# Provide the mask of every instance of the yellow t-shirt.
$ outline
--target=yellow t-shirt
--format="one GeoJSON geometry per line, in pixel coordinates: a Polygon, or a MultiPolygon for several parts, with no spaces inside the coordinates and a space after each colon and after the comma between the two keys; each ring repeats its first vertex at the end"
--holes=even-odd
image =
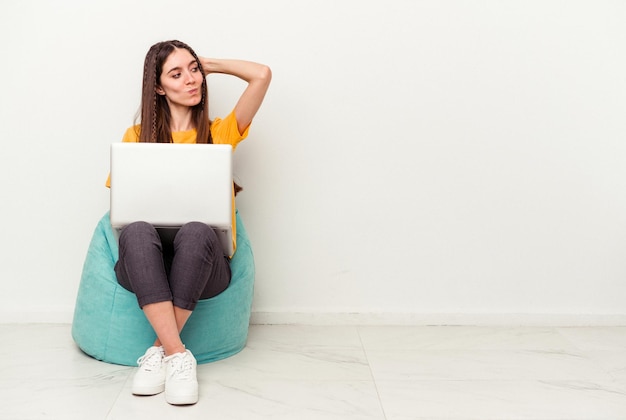
{"type": "MultiPolygon", "coordinates": [[[[212,140],[214,144],[230,144],[234,151],[239,143],[248,136],[249,126],[243,133],[239,133],[236,118],[233,111],[228,116],[223,119],[217,118],[212,122],[210,128],[212,140]]],[[[197,133],[195,129],[186,131],[172,132],[172,138],[174,143],[194,144],[196,141],[197,133]]],[[[124,142],[138,142],[139,138],[140,126],[134,126],[127,129],[122,140],[124,142]]],[[[234,188],[233,186],[232,203],[232,223],[233,249],[236,249],[236,225],[234,188]]],[[[106,182],[106,186],[110,188],[110,174],[106,182]]]]}

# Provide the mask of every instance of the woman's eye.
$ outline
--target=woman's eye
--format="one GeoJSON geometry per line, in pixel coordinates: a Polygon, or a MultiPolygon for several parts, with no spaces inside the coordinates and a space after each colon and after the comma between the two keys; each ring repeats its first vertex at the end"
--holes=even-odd
{"type": "Polygon", "coordinates": [[[199,71],[199,67],[194,67],[190,70],[193,72],[195,72],[199,71]]]}
{"type": "Polygon", "coordinates": [[[176,74],[175,73],[172,77],[176,79],[179,78],[181,74],[179,73],[176,74]]]}

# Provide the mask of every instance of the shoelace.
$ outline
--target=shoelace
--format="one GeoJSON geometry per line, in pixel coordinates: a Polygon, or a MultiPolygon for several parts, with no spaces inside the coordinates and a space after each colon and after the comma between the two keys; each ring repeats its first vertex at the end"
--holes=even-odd
{"type": "Polygon", "coordinates": [[[191,358],[185,353],[177,354],[168,357],[164,360],[169,363],[171,368],[171,373],[170,377],[176,377],[177,379],[186,380],[191,379],[191,374],[193,366],[191,358]]]}
{"type": "Polygon", "coordinates": [[[158,349],[152,349],[137,360],[137,364],[144,370],[149,371],[156,371],[161,369],[163,358],[162,352],[158,349]]]}

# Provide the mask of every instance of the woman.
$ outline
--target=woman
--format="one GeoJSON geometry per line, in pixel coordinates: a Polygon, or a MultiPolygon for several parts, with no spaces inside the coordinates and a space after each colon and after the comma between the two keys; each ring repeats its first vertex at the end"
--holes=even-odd
{"type": "MultiPolygon", "coordinates": [[[[118,282],[125,288],[135,293],[139,304],[157,335],[156,341],[138,361],[139,367],[133,379],[132,392],[137,395],[153,395],[165,391],[166,401],[171,404],[195,404],[199,398],[195,358],[181,341],[180,333],[199,300],[215,296],[226,289],[230,281],[229,256],[224,255],[218,239],[210,227],[197,222],[186,224],[174,233],[158,230],[143,221],[123,227],[119,240],[119,260],[115,267],[118,282]]],[[[265,65],[246,61],[217,59],[199,57],[187,44],[174,40],[154,44],[145,57],[140,124],[126,130],[123,141],[130,142],[193,143],[230,143],[234,150],[238,143],[247,136],[249,127],[263,100],[271,80],[271,70],[265,65]],[[230,74],[248,83],[231,113],[223,119],[209,120],[206,76],[212,73],[230,74]]],[[[233,210],[235,190],[240,188],[235,185],[233,189],[233,210]]],[[[235,220],[233,216],[233,238],[235,235],[235,220]]]]}

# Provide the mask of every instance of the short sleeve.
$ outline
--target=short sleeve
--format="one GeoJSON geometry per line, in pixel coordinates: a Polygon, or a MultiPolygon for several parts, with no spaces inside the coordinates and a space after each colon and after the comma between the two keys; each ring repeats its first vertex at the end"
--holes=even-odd
{"type": "Polygon", "coordinates": [[[223,119],[217,117],[212,123],[210,129],[213,143],[218,144],[231,144],[234,150],[239,143],[247,137],[249,130],[249,126],[243,133],[239,133],[236,117],[233,110],[231,113],[223,119]]]}

